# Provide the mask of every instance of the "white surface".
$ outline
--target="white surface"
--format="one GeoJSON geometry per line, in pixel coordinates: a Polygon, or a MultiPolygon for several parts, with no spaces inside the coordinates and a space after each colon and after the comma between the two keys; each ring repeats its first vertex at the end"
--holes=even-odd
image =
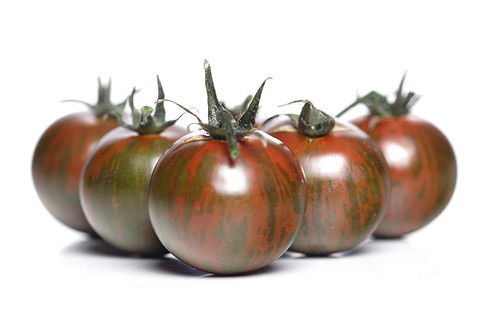
{"type": "MultiPolygon", "coordinates": [[[[1,173],[2,177],[1,304],[1,332],[106,332],[188,331],[267,332],[361,331],[382,330],[389,332],[455,331],[498,332],[498,237],[500,230],[498,212],[498,134],[499,52],[497,43],[500,26],[494,1],[454,2],[448,1],[390,2],[351,1],[329,6],[326,2],[261,1],[241,2],[201,1],[166,2],[88,1],[80,3],[57,1],[28,1],[0,4],[1,54],[0,70],[3,116],[1,173]],[[264,116],[284,111],[273,107],[296,99],[310,99],[318,107],[334,115],[360,95],[375,89],[387,95],[395,90],[404,71],[409,70],[405,87],[423,96],[412,112],[434,123],[448,136],[458,157],[459,176],[456,191],[448,208],[429,226],[399,241],[370,241],[352,253],[343,257],[307,258],[288,254],[265,269],[246,276],[214,278],[187,266],[168,256],[165,260],[124,257],[108,246],[64,227],[50,216],[37,197],[31,181],[30,164],[34,146],[46,127],[59,117],[82,109],[79,105],[58,103],[65,98],[96,101],[96,77],[113,78],[112,98],[118,103],[136,86],[142,88],[135,105],[152,104],[156,98],[156,73],[160,75],[168,98],[206,113],[203,68],[203,58],[211,62],[218,96],[232,106],[255,92],[266,77],[273,76],[265,88],[261,104],[264,116]]],[[[346,119],[365,113],[362,107],[355,109],[346,119]]]]}

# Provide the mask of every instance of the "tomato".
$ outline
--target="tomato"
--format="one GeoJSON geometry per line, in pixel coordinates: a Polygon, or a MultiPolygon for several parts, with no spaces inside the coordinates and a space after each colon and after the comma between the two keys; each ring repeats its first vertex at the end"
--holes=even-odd
{"type": "Polygon", "coordinates": [[[454,191],[457,177],[457,167],[455,155],[452,146],[443,133],[429,122],[409,113],[411,107],[417,99],[412,92],[407,95],[402,95],[403,78],[394,103],[388,103],[386,98],[374,91],[361,100],[370,107],[370,114],[351,121],[367,133],[378,144],[384,155],[389,167],[391,185],[389,206],[385,216],[374,235],[381,238],[397,238],[421,228],[428,224],[442,212],[449,202],[454,191]]]}
{"type": "Polygon", "coordinates": [[[353,249],[371,236],[379,224],[388,204],[389,182],[388,169],[381,152],[373,141],[363,132],[354,126],[334,119],[322,111],[318,110],[307,100],[299,117],[295,116],[274,117],[265,122],[262,129],[286,144],[298,158],[306,177],[308,198],[304,221],[290,250],[312,255],[325,255],[342,252],[353,249]]]}
{"type": "MultiPolygon", "coordinates": [[[[176,126],[174,121],[165,122],[165,111],[162,103],[157,105],[154,113],[151,117],[152,107],[143,107],[139,112],[133,105],[134,90],[129,100],[133,114],[133,122],[132,126],[121,121],[122,126],[111,131],[101,139],[85,164],[80,183],[80,194],[82,207],[91,226],[100,237],[117,248],[133,253],[148,256],[161,255],[167,252],[156,236],[152,228],[148,212],[147,198],[150,179],[153,169],[161,155],[178,139],[187,133],[186,129],[176,126]]],[[[164,98],[162,87],[158,78],[159,98],[164,98]]]]}
{"type": "Polygon", "coordinates": [[[97,104],[93,106],[87,104],[91,112],[81,112],[68,115],[56,121],[45,131],[39,140],[35,149],[32,162],[32,176],[36,190],[43,204],[53,216],[66,225],[74,229],[92,234],[94,233],[87,221],[81,208],[78,190],[80,176],[86,159],[96,144],[105,134],[119,125],[113,112],[120,112],[121,106],[112,105],[109,100],[110,92],[110,85],[103,87],[99,79],[99,96],[97,104]]]}
{"type": "Polygon", "coordinates": [[[306,201],[304,176],[297,160],[291,151],[281,142],[260,131],[253,129],[257,109],[264,82],[246,110],[237,120],[218,103],[213,85],[210,66],[206,61],[205,66],[206,82],[209,106],[209,124],[200,124],[205,130],[189,134],[172,145],[160,159],[152,175],[149,194],[149,208],[153,227],[162,243],[178,259],[198,269],[217,274],[235,274],[249,272],[270,264],[286,251],[295,237],[303,217],[306,201]]]}

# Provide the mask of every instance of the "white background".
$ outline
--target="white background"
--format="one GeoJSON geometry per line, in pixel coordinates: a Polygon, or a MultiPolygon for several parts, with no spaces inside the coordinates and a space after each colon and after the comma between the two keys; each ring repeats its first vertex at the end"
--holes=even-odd
{"type": "MultiPolygon", "coordinates": [[[[498,36],[500,28],[495,1],[346,1],[330,4],[325,1],[170,1],[46,1],[1,2],[0,9],[1,56],[0,91],[2,108],[1,157],[2,196],[0,301],[2,305],[0,324],[1,332],[103,332],[192,331],[263,332],[366,331],[406,332],[469,331],[481,332],[498,331],[499,290],[498,255],[499,216],[498,135],[500,78],[498,36]],[[298,99],[310,99],[318,107],[334,115],[357,97],[374,89],[386,95],[395,91],[404,72],[408,70],[405,88],[423,96],[412,112],[434,123],[447,135],[457,154],[459,175],[455,193],[447,209],[427,227],[397,241],[370,241],[352,253],[343,257],[305,258],[290,253],[256,274],[234,277],[211,277],[172,258],[146,259],[124,256],[112,248],[68,228],[55,220],[43,207],[32,186],[30,163],[36,142],[46,128],[63,115],[82,110],[82,105],[58,103],[64,99],[96,100],[97,77],[113,79],[112,100],[120,103],[135,86],[142,89],[135,106],[152,105],[156,98],[156,74],[160,75],[168,98],[206,113],[203,60],[209,59],[219,97],[230,105],[238,104],[249,94],[254,94],[264,79],[270,76],[261,103],[264,116],[284,111],[274,106],[298,99]]],[[[361,106],[346,116],[346,120],[366,112],[361,106]]]]}

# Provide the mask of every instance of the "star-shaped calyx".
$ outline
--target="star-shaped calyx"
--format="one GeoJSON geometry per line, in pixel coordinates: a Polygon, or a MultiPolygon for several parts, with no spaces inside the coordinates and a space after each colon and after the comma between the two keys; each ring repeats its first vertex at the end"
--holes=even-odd
{"type": "Polygon", "coordinates": [[[165,100],[165,95],[159,78],[157,75],[158,93],[158,99],[163,101],[155,103],[155,108],[148,106],[143,106],[139,111],[135,108],[133,100],[136,90],[135,86],[128,100],[131,109],[132,121],[131,125],[123,120],[123,116],[118,118],[120,125],[126,128],[133,130],[142,135],[155,134],[160,133],[170,126],[174,125],[182,115],[175,119],[166,121],[165,119],[166,115],[163,100],[165,100]]]}
{"type": "Polygon", "coordinates": [[[366,105],[370,111],[371,114],[382,116],[389,116],[396,117],[408,114],[415,103],[419,100],[420,96],[415,95],[415,93],[411,92],[404,94],[402,89],[406,74],[405,73],[400,83],[399,88],[396,93],[396,99],[392,104],[388,101],[387,97],[382,95],[375,91],[373,91],[362,97],[358,97],[354,103],[353,103],[336,116],[339,117],[358,104],[362,103],[366,105]]]}
{"type": "Polygon", "coordinates": [[[119,118],[122,114],[126,103],[126,99],[124,102],[114,105],[110,100],[111,83],[111,79],[110,77],[107,86],[102,85],[100,77],[98,77],[98,99],[97,103],[93,105],[89,103],[83,101],[71,99],[60,101],[63,102],[75,102],[84,104],[89,107],[95,116],[99,118],[105,119],[109,117],[114,117],[119,118]]]}
{"type": "MultiPolygon", "coordinates": [[[[204,64],[205,76],[205,82],[207,94],[208,112],[208,123],[204,123],[193,113],[189,110],[174,102],[186,111],[194,116],[198,119],[199,125],[215,139],[228,141],[230,157],[234,162],[242,154],[238,146],[238,141],[242,140],[247,135],[251,134],[259,136],[264,145],[266,145],[265,140],[258,131],[253,131],[260,100],[264,86],[268,78],[266,78],[254,96],[249,103],[247,108],[243,111],[232,112],[227,110],[222,103],[218,100],[213,81],[210,64],[205,60],[204,64]]],[[[158,102],[166,101],[173,102],[166,99],[159,99],[158,102]]]]}

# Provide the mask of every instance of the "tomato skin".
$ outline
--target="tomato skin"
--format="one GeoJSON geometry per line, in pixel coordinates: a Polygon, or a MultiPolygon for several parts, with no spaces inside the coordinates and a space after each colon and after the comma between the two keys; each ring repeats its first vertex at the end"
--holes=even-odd
{"type": "Polygon", "coordinates": [[[388,204],[389,182],[388,169],[381,152],[373,141],[364,133],[354,126],[337,121],[334,128],[328,135],[316,138],[310,138],[299,133],[288,117],[279,117],[265,124],[263,129],[286,144],[298,158],[306,176],[308,201],[303,224],[290,250],[311,255],[325,255],[342,252],[352,249],[370,237],[379,224],[388,204]]]}
{"type": "Polygon", "coordinates": [[[268,140],[266,149],[256,135],[247,135],[238,144],[242,154],[234,162],[230,159],[227,141],[213,140],[205,131],[199,131],[186,136],[174,144],[160,159],[153,173],[149,195],[149,208],[153,227],[162,243],[179,259],[198,269],[218,274],[235,274],[247,272],[266,266],[281,256],[288,248],[295,237],[303,217],[306,201],[304,176],[297,160],[288,148],[271,136],[259,131],[268,140]]]}
{"type": "Polygon", "coordinates": [[[374,235],[383,238],[397,238],[421,228],[429,223],[442,212],[450,200],[455,188],[457,173],[456,159],[451,145],[443,133],[432,124],[416,116],[409,114],[404,116],[394,117],[369,115],[355,119],[351,121],[367,133],[379,145],[389,166],[391,181],[391,190],[389,207],[385,216],[374,235]]]}
{"type": "Polygon", "coordinates": [[[173,143],[188,132],[179,126],[172,126],[159,134],[141,135],[134,131],[121,127],[109,132],[101,141],[88,159],[83,171],[80,184],[80,194],[82,206],[89,223],[98,235],[113,246],[132,253],[149,256],[161,255],[168,252],[161,244],[153,231],[149,217],[147,203],[148,190],[151,174],[156,163],[165,150],[173,143]]]}
{"type": "Polygon", "coordinates": [[[86,219],[81,208],[78,189],[80,177],[85,161],[99,140],[108,132],[119,125],[115,118],[103,119],[95,116],[90,112],[81,112],[68,115],[53,123],[43,134],[39,140],[35,149],[32,162],[32,176],[36,190],[42,202],[51,214],[64,224],[74,229],[92,234],[94,233],[86,219]]]}

